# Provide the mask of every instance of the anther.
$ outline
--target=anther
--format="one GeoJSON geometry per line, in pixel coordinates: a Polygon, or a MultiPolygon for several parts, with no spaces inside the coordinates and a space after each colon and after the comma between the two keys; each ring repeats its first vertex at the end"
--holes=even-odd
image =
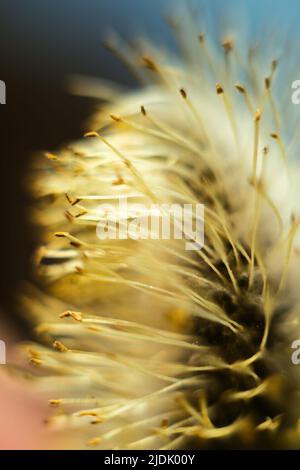
{"type": "Polygon", "coordinates": [[[224,89],[221,85],[217,83],[216,86],[216,91],[218,95],[224,94],[224,89]]]}

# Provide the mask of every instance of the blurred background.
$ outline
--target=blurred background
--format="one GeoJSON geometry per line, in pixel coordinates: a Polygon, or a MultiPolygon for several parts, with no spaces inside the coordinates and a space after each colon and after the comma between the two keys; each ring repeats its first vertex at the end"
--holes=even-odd
{"type": "MultiPolygon", "coordinates": [[[[31,279],[30,257],[36,245],[37,236],[28,221],[28,210],[30,199],[23,186],[23,177],[27,171],[29,160],[33,154],[54,151],[68,141],[79,138],[82,134],[84,124],[97,105],[96,101],[90,98],[74,96],[69,93],[66,85],[68,77],[74,74],[110,79],[130,87],[136,86],[133,78],[122,64],[102,46],[102,40],[112,28],[125,37],[149,36],[158,44],[166,43],[173,47],[172,39],[164,19],[164,13],[175,10],[176,5],[191,4],[195,7],[200,6],[200,1],[172,0],[0,0],[0,77],[7,85],[7,104],[0,106],[1,122],[1,188],[1,245],[0,337],[10,345],[21,339],[30,338],[30,332],[25,320],[19,315],[16,303],[20,282],[31,279]]],[[[219,0],[202,0],[201,4],[209,13],[213,9],[223,12],[228,3],[235,5],[246,19],[250,33],[256,29],[262,20],[267,21],[271,15],[278,17],[277,27],[281,28],[285,22],[295,36],[295,42],[299,37],[297,22],[300,11],[299,0],[233,0],[229,2],[219,0]]],[[[24,409],[27,395],[22,392],[12,392],[13,386],[2,379],[0,393],[0,448],[37,447],[35,432],[40,432],[41,418],[33,435],[24,440],[24,429],[12,437],[6,425],[10,416],[9,409],[15,409],[14,422],[26,422],[28,413],[32,413],[33,401],[24,409]]],[[[36,415],[44,414],[37,404],[36,415]]]]}

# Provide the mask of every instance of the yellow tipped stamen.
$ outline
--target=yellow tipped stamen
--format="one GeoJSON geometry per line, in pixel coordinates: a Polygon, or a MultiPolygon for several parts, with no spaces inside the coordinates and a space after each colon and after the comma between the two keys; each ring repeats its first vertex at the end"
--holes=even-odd
{"type": "Polygon", "coordinates": [[[207,133],[204,122],[201,115],[200,114],[189,97],[185,89],[181,88],[179,91],[184,101],[187,105],[191,113],[194,117],[196,121],[200,126],[200,130],[202,135],[203,135],[205,141],[212,150],[213,148],[213,144],[207,133]]]}
{"type": "Polygon", "coordinates": [[[265,78],[265,85],[267,96],[269,100],[273,116],[276,127],[277,132],[280,133],[281,125],[280,119],[274,100],[272,94],[271,88],[272,80],[272,76],[265,78]]]}
{"type": "Polygon", "coordinates": [[[146,117],[149,122],[160,130],[162,134],[154,134],[152,129],[143,128],[140,126],[133,123],[129,123],[128,121],[124,121],[129,125],[134,126],[139,130],[142,130],[158,137],[159,135],[164,138],[168,139],[181,145],[197,153],[199,151],[197,147],[192,143],[171,129],[166,126],[156,118],[151,115],[146,110],[144,106],[141,106],[141,112],[144,117],[146,117]]]}
{"type": "Polygon", "coordinates": [[[255,112],[255,110],[250,98],[249,94],[245,86],[238,83],[235,86],[235,87],[244,98],[246,105],[249,111],[251,116],[253,116],[255,112]]]}
{"type": "Polygon", "coordinates": [[[216,91],[218,95],[222,96],[225,108],[230,124],[235,142],[236,147],[238,156],[240,155],[240,151],[239,136],[236,121],[231,103],[224,89],[221,85],[217,83],[216,86],[216,91]]]}
{"type": "Polygon", "coordinates": [[[99,133],[95,132],[90,132],[85,134],[85,137],[96,137],[100,140],[112,150],[124,163],[126,167],[130,170],[137,181],[138,185],[139,186],[140,186],[143,192],[150,197],[150,198],[154,203],[158,202],[156,197],[153,193],[147,186],[144,181],[144,180],[138,171],[133,165],[131,161],[123,154],[111,144],[102,136],[99,133]]]}
{"type": "MultiPolygon", "coordinates": [[[[160,125],[162,132],[141,125],[135,122],[129,120],[123,117],[118,116],[114,116],[113,119],[116,122],[124,124],[138,131],[143,133],[148,134],[157,138],[169,141],[172,143],[176,143],[181,145],[191,150],[196,153],[199,153],[199,150],[196,145],[180,136],[176,136],[171,132],[167,130],[163,130],[160,125]]],[[[96,135],[87,135],[85,136],[91,137],[96,135]]]]}
{"type": "Polygon", "coordinates": [[[204,56],[214,77],[218,76],[217,75],[213,59],[211,54],[208,49],[206,42],[205,35],[203,34],[199,34],[198,39],[199,43],[204,54],[204,56]]]}
{"type": "Polygon", "coordinates": [[[286,166],[288,164],[288,160],[286,151],[281,137],[280,134],[276,133],[271,133],[270,136],[277,142],[280,152],[283,161],[286,166]]]}
{"type": "Polygon", "coordinates": [[[257,163],[258,157],[259,137],[261,115],[261,114],[260,110],[257,110],[254,117],[254,142],[253,147],[252,168],[252,178],[255,189],[257,185],[257,163]]]}

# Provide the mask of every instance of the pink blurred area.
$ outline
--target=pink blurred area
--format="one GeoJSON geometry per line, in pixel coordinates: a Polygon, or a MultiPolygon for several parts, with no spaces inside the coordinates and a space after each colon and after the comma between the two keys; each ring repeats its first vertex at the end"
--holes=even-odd
{"type": "MultiPolygon", "coordinates": [[[[58,436],[46,427],[45,420],[51,411],[47,405],[47,399],[37,394],[35,390],[24,381],[11,377],[8,373],[8,366],[0,364],[0,450],[28,450],[51,449],[60,449],[64,447],[58,436]]],[[[6,345],[6,357],[7,363],[13,362],[18,354],[16,345],[18,340],[13,330],[6,325],[0,317],[0,339],[4,341],[6,345]]]]}

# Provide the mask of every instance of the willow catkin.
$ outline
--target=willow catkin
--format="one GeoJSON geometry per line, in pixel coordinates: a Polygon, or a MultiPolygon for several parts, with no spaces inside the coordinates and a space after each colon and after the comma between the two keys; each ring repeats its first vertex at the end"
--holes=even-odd
{"type": "MultiPolygon", "coordinates": [[[[51,426],[65,429],[82,447],[141,449],[248,447],[286,447],[299,445],[298,423],[300,416],[297,368],[291,364],[291,342],[300,336],[299,309],[297,231],[299,225],[293,181],[299,169],[292,159],[298,148],[295,118],[282,108],[273,91],[280,65],[275,57],[265,57],[263,47],[242,53],[234,40],[226,37],[216,49],[203,33],[183,43],[184,56],[173,57],[144,43],[132,48],[109,42],[108,46],[117,52],[142,80],[142,87],[133,92],[98,84],[95,92],[108,102],[100,106],[84,139],[36,162],[31,181],[37,200],[35,217],[43,232],[44,243],[37,253],[36,261],[42,280],[39,288],[30,288],[23,300],[27,310],[35,319],[42,342],[27,347],[32,363],[43,371],[36,379],[40,388],[53,391],[52,405],[59,408],[50,421],[51,426]],[[109,216],[101,207],[102,202],[116,203],[125,197],[130,207],[136,203],[143,204],[145,216],[153,203],[205,204],[205,243],[202,249],[187,251],[184,239],[100,240],[95,228],[105,225],[109,216]]],[[[87,95],[95,89],[91,84],[83,90],[87,95]]],[[[118,223],[125,222],[120,213],[118,223]]]]}

